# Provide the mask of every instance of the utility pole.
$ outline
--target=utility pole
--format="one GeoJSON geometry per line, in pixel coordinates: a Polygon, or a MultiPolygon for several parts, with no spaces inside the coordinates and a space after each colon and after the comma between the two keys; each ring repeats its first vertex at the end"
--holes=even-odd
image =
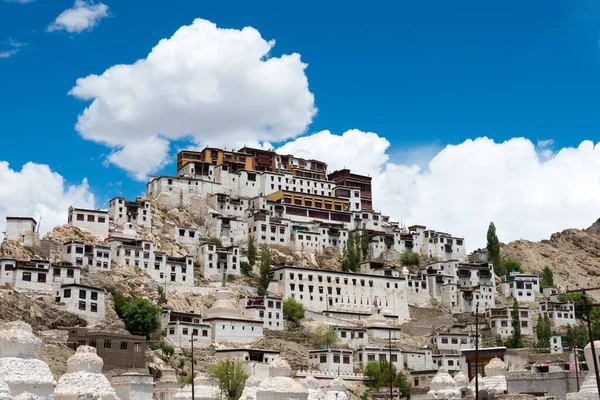
{"type": "Polygon", "coordinates": [[[475,322],[476,327],[475,328],[476,331],[475,336],[475,400],[479,400],[479,383],[478,379],[479,365],[479,353],[478,355],[479,349],[479,323],[478,316],[479,318],[478,308],[479,304],[477,301],[476,305],[475,322]]]}
{"type": "Polygon", "coordinates": [[[600,372],[598,369],[598,360],[596,352],[591,323],[590,312],[591,308],[594,307],[600,306],[600,304],[593,304],[593,299],[589,305],[588,302],[588,296],[586,292],[594,290],[600,290],[600,287],[593,288],[589,288],[572,290],[567,290],[566,293],[582,293],[582,298],[584,299],[585,305],[584,307],[585,319],[587,323],[589,337],[593,360],[594,370],[598,393],[600,393],[600,372]]]}
{"type": "Polygon", "coordinates": [[[192,330],[191,340],[190,338],[191,348],[191,371],[192,377],[191,390],[192,400],[195,400],[195,389],[194,380],[195,376],[194,367],[195,360],[194,359],[194,341],[198,341],[193,337],[195,336],[192,330]]]}
{"type": "Polygon", "coordinates": [[[580,390],[579,374],[578,367],[577,350],[576,346],[573,347],[574,357],[574,361],[576,377],[577,391],[578,393],[580,390]]]}
{"type": "Polygon", "coordinates": [[[393,370],[392,365],[392,359],[391,334],[391,330],[388,331],[389,335],[388,345],[389,349],[389,375],[390,395],[390,399],[393,399],[393,378],[392,374],[393,370]]]}

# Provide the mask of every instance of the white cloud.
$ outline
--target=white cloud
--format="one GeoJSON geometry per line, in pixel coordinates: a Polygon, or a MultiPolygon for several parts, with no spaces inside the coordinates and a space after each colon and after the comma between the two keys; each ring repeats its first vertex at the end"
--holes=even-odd
{"type": "Polygon", "coordinates": [[[11,38],[9,38],[5,43],[5,50],[0,50],[0,58],[8,58],[14,55],[20,51],[20,48],[27,45],[26,43],[19,42],[11,38]]]}
{"type": "Polygon", "coordinates": [[[19,3],[24,4],[33,2],[36,0],[2,0],[2,1],[10,3],[19,3]]]}
{"type": "Polygon", "coordinates": [[[48,27],[46,31],[50,32],[64,30],[71,33],[79,33],[86,30],[90,30],[98,24],[100,20],[108,16],[108,6],[102,3],[95,3],[91,1],[81,0],[76,0],[73,7],[63,11],[48,27]]]}
{"type": "Polygon", "coordinates": [[[68,207],[72,205],[87,208],[94,208],[95,202],[94,196],[90,191],[88,183],[85,179],[78,185],[67,186],[63,177],[59,174],[53,171],[46,165],[37,164],[30,162],[24,165],[20,171],[12,170],[6,161],[0,161],[0,232],[4,230],[6,216],[18,216],[33,217],[39,222],[42,217],[40,233],[42,234],[50,230],[55,226],[67,223],[67,215],[68,207]]]}
{"type": "Polygon", "coordinates": [[[585,140],[576,148],[563,148],[551,154],[548,159],[539,154],[535,145],[526,138],[515,138],[499,144],[485,137],[466,141],[460,144],[447,146],[431,159],[426,170],[416,165],[404,165],[387,161],[387,140],[371,133],[349,131],[340,136],[327,132],[300,138],[282,148],[304,150],[304,155],[326,160],[333,169],[349,166],[358,173],[373,175],[374,207],[409,225],[418,223],[466,237],[468,248],[485,247],[485,237],[489,221],[495,221],[501,241],[505,242],[518,239],[540,240],[548,237],[551,233],[568,228],[585,228],[600,216],[600,145],[585,140]]]}
{"type": "MultiPolygon", "coordinates": [[[[272,58],[269,54],[275,43],[264,39],[256,29],[247,27],[240,30],[219,28],[208,20],[196,19],[191,25],[181,27],[168,39],[161,40],[145,58],[129,65],[115,65],[101,74],[78,79],[70,94],[78,98],[93,101],[78,118],[76,128],[82,137],[119,149],[119,154],[135,154],[139,145],[154,155],[165,150],[166,141],[188,138],[196,145],[226,146],[232,143],[249,143],[259,141],[282,141],[304,133],[316,112],[313,94],[309,91],[304,64],[297,53],[272,58]]],[[[140,179],[159,168],[165,157],[139,159],[133,163],[125,163],[122,157],[114,156],[110,160],[140,179]]]]}

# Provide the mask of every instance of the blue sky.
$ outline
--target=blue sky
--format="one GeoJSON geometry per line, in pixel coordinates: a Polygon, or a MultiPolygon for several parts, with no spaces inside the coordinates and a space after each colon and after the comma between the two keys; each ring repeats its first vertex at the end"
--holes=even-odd
{"type": "MultiPolygon", "coordinates": [[[[308,127],[308,133],[328,130],[338,135],[350,129],[374,132],[392,144],[385,152],[395,164],[425,163],[445,146],[485,136],[499,143],[515,137],[525,137],[535,144],[540,140],[553,140],[553,149],[579,145],[585,139],[597,142],[600,119],[600,48],[600,7],[598,1],[550,0],[545,2],[503,1],[338,2],[224,1],[217,2],[138,0],[102,0],[109,8],[110,16],[99,21],[97,26],[79,33],[45,30],[60,13],[74,5],[72,0],[39,0],[26,4],[0,1],[0,52],[12,49],[11,43],[24,43],[14,55],[0,59],[1,159],[17,171],[28,161],[48,165],[71,183],[79,183],[86,176],[99,204],[120,193],[130,198],[144,191],[144,183],[131,179],[127,172],[105,161],[112,149],[81,137],[75,129],[76,117],[90,104],[67,94],[79,78],[101,73],[116,64],[129,64],[147,56],[153,46],[196,18],[209,20],[223,28],[240,29],[249,25],[258,30],[264,39],[277,41],[270,56],[298,53],[308,66],[305,72],[319,112],[308,127]]],[[[174,156],[177,146],[186,146],[186,141],[174,140],[169,149],[174,156]]],[[[173,162],[161,171],[174,174],[173,162]]]]}

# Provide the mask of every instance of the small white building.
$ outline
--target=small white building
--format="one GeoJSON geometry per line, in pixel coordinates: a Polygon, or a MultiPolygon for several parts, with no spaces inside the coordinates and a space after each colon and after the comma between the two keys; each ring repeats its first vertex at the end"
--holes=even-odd
{"type": "MultiPolygon", "coordinates": [[[[512,319],[513,307],[506,307],[502,308],[492,308],[487,310],[487,314],[492,336],[495,337],[507,338],[513,334],[512,319]]],[[[528,307],[519,307],[519,316],[521,327],[521,334],[525,336],[533,336],[533,325],[531,312],[528,307]]]]}
{"type": "Polygon", "coordinates": [[[211,324],[212,330],[212,339],[218,341],[222,340],[243,343],[248,343],[259,337],[263,337],[263,327],[264,323],[262,320],[246,317],[241,312],[239,308],[239,302],[230,291],[225,288],[222,288],[216,291],[216,300],[212,307],[206,311],[203,321],[211,324]]]}
{"type": "Polygon", "coordinates": [[[544,301],[539,304],[539,316],[548,316],[551,323],[557,326],[561,326],[572,325],[576,323],[575,310],[575,306],[574,302],[568,301],[562,302],[544,301]]]}
{"type": "Polygon", "coordinates": [[[105,301],[106,294],[104,289],[80,284],[66,284],[61,286],[56,301],[66,304],[67,311],[85,317],[88,321],[95,322],[103,320],[106,314],[105,301]]]}
{"type": "Polygon", "coordinates": [[[433,369],[438,369],[442,367],[446,368],[449,371],[453,371],[458,372],[461,368],[466,362],[466,357],[461,355],[457,354],[444,353],[446,354],[436,354],[432,355],[433,369]]]}
{"type": "Polygon", "coordinates": [[[185,246],[193,245],[199,243],[201,236],[200,232],[195,228],[175,226],[170,231],[171,237],[178,243],[185,246]]]}
{"type": "Polygon", "coordinates": [[[212,243],[205,243],[200,246],[200,250],[198,254],[198,260],[203,269],[203,275],[205,278],[222,279],[223,274],[238,276],[241,275],[240,267],[241,257],[240,249],[238,246],[222,247],[212,243]]]}
{"type": "Polygon", "coordinates": [[[80,241],[71,241],[63,244],[61,248],[61,256],[64,261],[68,262],[77,267],[88,267],[92,271],[97,271],[102,270],[107,271],[111,269],[111,250],[109,246],[99,245],[85,245],[85,243],[80,241]]]}
{"type": "Polygon", "coordinates": [[[229,360],[238,361],[243,363],[245,372],[250,376],[263,380],[269,377],[269,365],[276,359],[280,357],[280,352],[278,351],[255,349],[236,348],[232,349],[217,349],[215,352],[215,358],[218,360],[229,360]]]}
{"type": "Polygon", "coordinates": [[[415,370],[429,370],[434,369],[433,359],[432,355],[432,350],[429,348],[423,348],[418,351],[409,351],[405,350],[402,352],[404,367],[408,369],[415,370]]]}
{"type": "Polygon", "coordinates": [[[563,353],[562,338],[560,334],[553,334],[550,340],[550,352],[554,354],[559,353],[563,353]]]}
{"type": "Polygon", "coordinates": [[[512,272],[510,274],[503,277],[501,287],[502,287],[502,291],[505,297],[511,297],[516,299],[520,302],[528,302],[535,301],[536,297],[540,292],[539,283],[539,276],[535,275],[523,274],[512,272]]]}
{"type": "Polygon", "coordinates": [[[353,373],[353,367],[354,363],[352,350],[334,349],[322,349],[318,350],[309,350],[309,365],[322,372],[334,375],[335,374],[345,375],[353,373]]]}
{"type": "MultiPolygon", "coordinates": [[[[464,349],[470,349],[475,347],[475,335],[470,334],[466,333],[438,333],[432,336],[431,341],[432,345],[438,350],[449,350],[457,352],[464,349]]],[[[481,347],[481,338],[479,338],[479,344],[481,347]]]]}
{"type": "Polygon", "coordinates": [[[264,323],[264,328],[274,330],[284,330],[283,307],[283,300],[281,297],[270,294],[265,296],[245,297],[240,300],[240,307],[243,316],[258,320],[262,320],[264,323]]]}
{"type": "Polygon", "coordinates": [[[130,223],[140,227],[149,229],[152,225],[152,214],[150,201],[141,197],[137,197],[135,201],[128,201],[122,197],[116,197],[109,201],[108,215],[116,226],[122,226],[127,223],[130,223]]]}
{"type": "Polygon", "coordinates": [[[369,343],[369,338],[367,329],[363,327],[336,326],[334,325],[334,330],[335,330],[340,341],[339,342],[340,344],[345,345],[351,348],[355,349],[363,347],[367,347],[369,343]]]}
{"type": "Polygon", "coordinates": [[[544,298],[550,301],[556,302],[560,300],[559,299],[560,291],[555,287],[547,287],[542,290],[542,294],[544,298]]]}
{"type": "Polygon", "coordinates": [[[109,229],[109,217],[107,211],[83,209],[70,206],[68,212],[68,221],[69,225],[79,228],[88,230],[100,238],[105,239],[108,237],[109,229]]]}
{"type": "Polygon", "coordinates": [[[166,330],[166,337],[175,345],[181,348],[191,348],[192,337],[194,340],[194,347],[209,347],[212,343],[212,328],[210,324],[197,322],[173,321],[167,324],[165,328],[166,330]]]}
{"type": "Polygon", "coordinates": [[[6,229],[5,236],[7,239],[21,242],[27,246],[36,246],[39,242],[39,237],[37,231],[37,222],[35,219],[28,217],[6,217],[6,229]]]}
{"type": "Polygon", "coordinates": [[[9,268],[10,263],[4,266],[5,273],[8,272],[7,278],[11,280],[7,282],[3,280],[2,283],[7,284],[18,290],[53,292],[53,280],[50,271],[50,262],[46,260],[41,260],[19,261],[17,260],[11,270],[9,268]]]}
{"type": "Polygon", "coordinates": [[[57,288],[64,284],[80,283],[81,267],[65,263],[61,263],[57,264],[52,264],[52,280],[57,288]]]}
{"type": "Polygon", "coordinates": [[[373,361],[381,362],[384,361],[391,362],[397,371],[402,371],[404,368],[403,358],[401,349],[394,348],[368,347],[363,347],[356,350],[359,368],[364,371],[368,362],[373,361]]]}

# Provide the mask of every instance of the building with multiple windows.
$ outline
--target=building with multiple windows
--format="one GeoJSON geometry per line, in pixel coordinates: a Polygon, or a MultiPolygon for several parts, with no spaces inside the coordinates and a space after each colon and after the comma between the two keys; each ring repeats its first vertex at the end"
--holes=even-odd
{"type": "Polygon", "coordinates": [[[539,316],[547,316],[552,324],[556,326],[561,326],[572,325],[576,323],[575,308],[575,303],[571,301],[559,302],[545,300],[539,304],[539,316]]]}
{"type": "Polygon", "coordinates": [[[75,227],[91,231],[93,234],[103,239],[107,239],[109,232],[109,216],[107,211],[83,209],[71,206],[68,210],[68,224],[75,227]]]}
{"type": "Polygon", "coordinates": [[[127,223],[147,229],[151,228],[152,224],[152,214],[151,205],[149,200],[138,196],[135,201],[129,201],[122,197],[115,197],[109,201],[108,216],[115,226],[122,226],[127,223]]]}
{"type": "Polygon", "coordinates": [[[90,269],[90,271],[105,270],[106,271],[111,269],[111,264],[112,258],[110,246],[100,245],[87,245],[81,241],[71,241],[64,243],[61,247],[61,256],[62,260],[78,267],[86,267],[90,269]]]}
{"type": "MultiPolygon", "coordinates": [[[[502,308],[491,308],[487,310],[487,316],[492,336],[495,337],[507,338],[513,334],[513,328],[512,324],[513,320],[513,307],[506,307],[502,308]]],[[[519,316],[521,327],[521,334],[525,336],[533,336],[533,325],[531,312],[528,307],[524,307],[519,307],[519,316]]]]}
{"type": "MultiPolygon", "coordinates": [[[[471,349],[475,347],[475,335],[466,333],[437,333],[431,337],[431,343],[434,349],[441,352],[451,351],[458,352],[463,349],[471,349]]],[[[479,344],[481,347],[481,338],[479,338],[479,344]]]]}
{"type": "Polygon", "coordinates": [[[242,315],[255,319],[261,320],[265,323],[263,325],[265,329],[278,330],[284,330],[283,307],[283,300],[281,297],[271,294],[263,296],[246,297],[240,298],[240,307],[242,315]]]}
{"type": "Polygon", "coordinates": [[[241,252],[238,246],[223,247],[211,242],[207,242],[199,246],[199,249],[197,257],[200,264],[205,278],[212,278],[217,280],[221,280],[224,274],[236,276],[241,275],[240,264],[242,260],[241,252]]]}
{"type": "Polygon", "coordinates": [[[332,374],[344,375],[353,373],[354,363],[353,354],[353,350],[333,349],[321,349],[317,350],[309,350],[308,355],[310,366],[322,372],[332,374]]]}
{"type": "Polygon", "coordinates": [[[536,296],[540,294],[539,280],[540,282],[539,275],[533,275],[511,272],[510,274],[503,277],[501,287],[503,293],[505,297],[509,297],[517,299],[520,302],[530,302],[536,300],[536,296]]]}
{"type": "Polygon", "coordinates": [[[105,303],[106,294],[104,289],[91,286],[84,285],[77,283],[63,284],[59,290],[56,299],[57,303],[65,303],[67,311],[84,317],[91,322],[98,322],[103,320],[106,314],[105,303]]]}

